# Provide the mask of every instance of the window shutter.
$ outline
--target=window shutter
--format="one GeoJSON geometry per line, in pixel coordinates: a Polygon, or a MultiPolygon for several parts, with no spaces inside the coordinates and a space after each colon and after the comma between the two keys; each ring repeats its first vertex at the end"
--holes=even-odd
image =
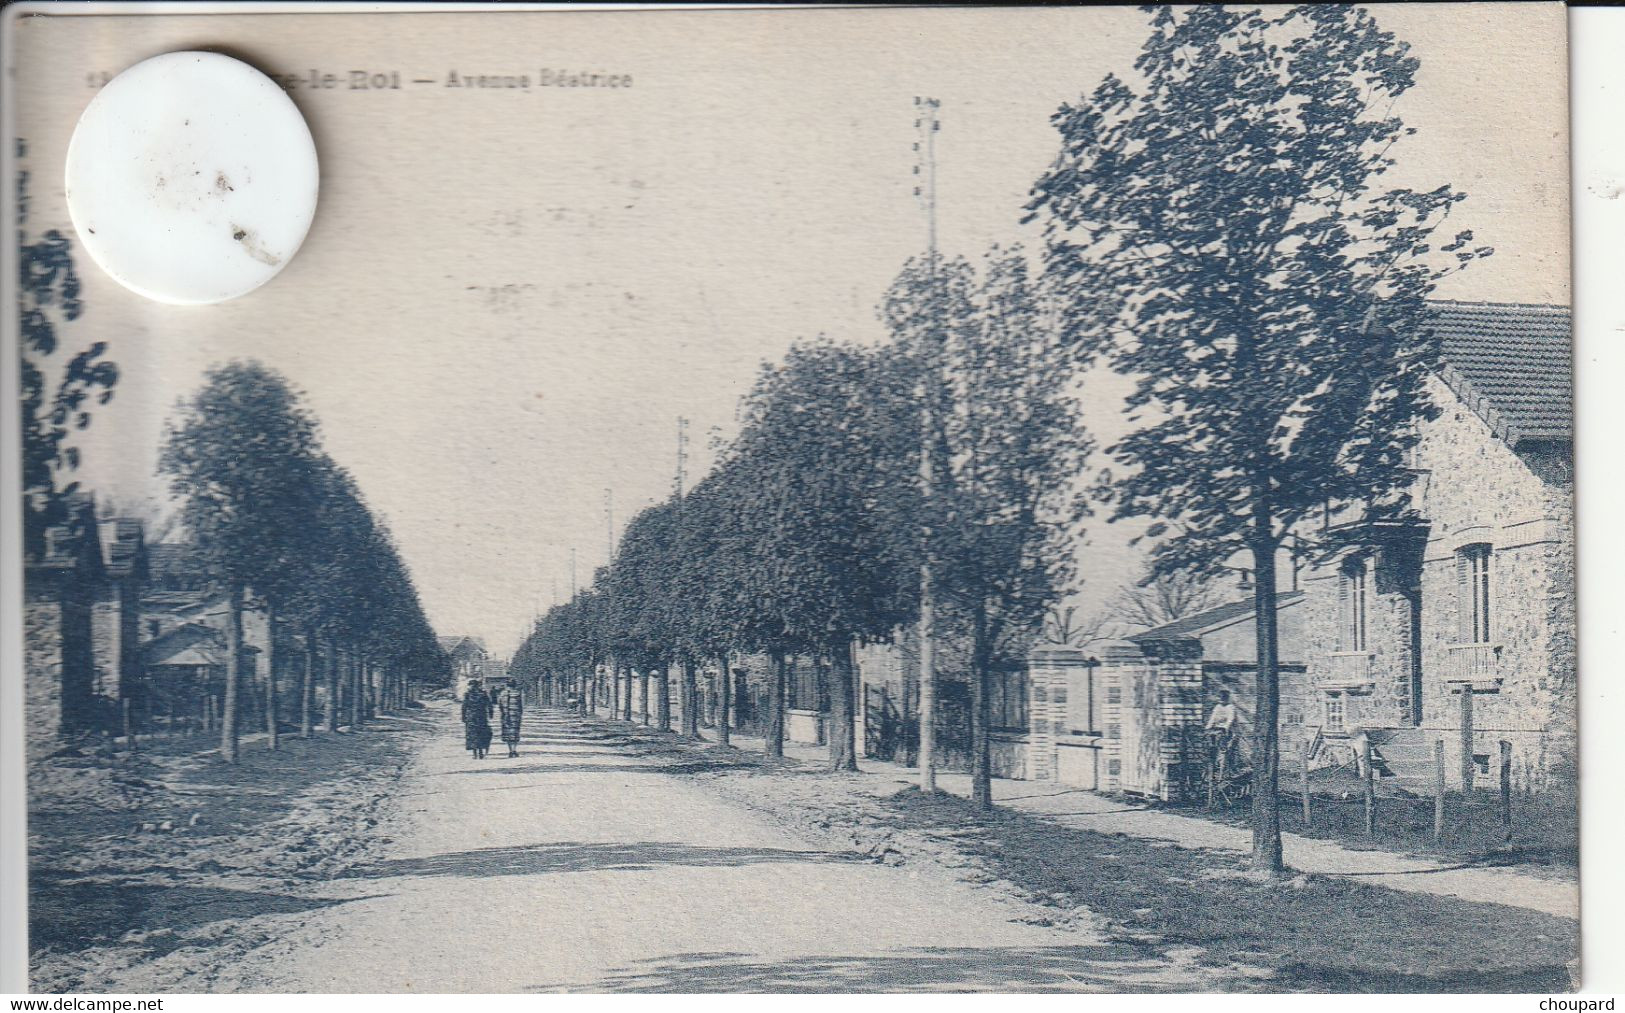
{"type": "Polygon", "coordinates": [[[1353,650],[1350,593],[1351,577],[1346,567],[1339,569],[1338,578],[1339,608],[1339,648],[1343,650],[1353,650]]]}
{"type": "Polygon", "coordinates": [[[1471,578],[1468,550],[1457,551],[1455,559],[1456,569],[1458,628],[1458,641],[1464,643],[1473,643],[1473,614],[1471,578]]]}

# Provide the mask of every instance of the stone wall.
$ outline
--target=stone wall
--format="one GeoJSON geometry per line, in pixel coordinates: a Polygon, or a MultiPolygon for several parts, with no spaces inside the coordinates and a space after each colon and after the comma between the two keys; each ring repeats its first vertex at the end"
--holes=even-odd
{"type": "Polygon", "coordinates": [[[48,596],[35,594],[32,585],[25,599],[23,612],[24,660],[24,710],[28,751],[32,755],[54,745],[61,726],[61,606],[48,596]]]}
{"type": "Polygon", "coordinates": [[[1438,380],[1430,388],[1442,411],[1439,418],[1423,425],[1415,462],[1420,474],[1412,494],[1428,527],[1418,575],[1392,554],[1379,551],[1369,558],[1366,658],[1349,656],[1340,640],[1342,623],[1338,571],[1349,553],[1315,569],[1304,579],[1307,671],[1301,687],[1306,727],[1322,726],[1328,689],[1342,686],[1346,727],[1420,728],[1427,738],[1444,738],[1453,771],[1459,755],[1460,682],[1470,655],[1486,658],[1491,670],[1474,684],[1475,755],[1495,756],[1499,740],[1513,742],[1514,784],[1540,788],[1556,769],[1572,770],[1572,743],[1576,716],[1572,482],[1567,445],[1514,451],[1438,380]],[[1457,573],[1457,552],[1477,542],[1491,545],[1491,651],[1464,651],[1457,573]],[[1421,646],[1420,714],[1412,703],[1412,621],[1421,646]],[[1370,672],[1366,686],[1352,686],[1361,670],[1370,672]]]}

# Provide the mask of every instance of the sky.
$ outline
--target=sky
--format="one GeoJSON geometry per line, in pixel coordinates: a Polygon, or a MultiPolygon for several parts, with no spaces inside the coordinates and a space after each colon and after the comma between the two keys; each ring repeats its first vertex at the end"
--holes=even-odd
{"type": "MultiPolygon", "coordinates": [[[[311,126],[323,168],[320,202],[310,237],[279,278],[246,298],[210,307],[165,307],[120,289],[79,252],[87,312],[64,332],[67,341],[107,340],[122,372],[116,396],[87,433],[81,481],[123,504],[163,499],[154,465],[165,419],[214,362],[254,357],[289,376],[320,420],[325,444],[391,526],[438,633],[481,635],[498,655],[510,654],[539,612],[570,594],[572,548],[582,587],[629,516],[671,491],[679,416],[690,419],[690,481],[702,474],[758,367],[801,337],[883,340],[874,306],[902,263],[925,248],[926,222],[913,193],[914,96],[939,98],[939,235],[943,252],[978,257],[991,243],[1037,242],[1019,218],[1028,189],[1056,152],[1048,116],[1113,71],[1127,73],[1146,29],[1133,8],[211,16],[170,18],[63,16],[25,18],[17,34],[19,133],[29,141],[35,228],[70,228],[58,180],[73,122],[94,93],[91,77],[176,48],[217,48],[300,83],[290,93],[311,126]],[[542,71],[631,75],[630,88],[543,88],[542,71]],[[530,88],[448,88],[450,72],[530,78],[530,88]],[[349,89],[354,69],[402,78],[402,88],[349,89]],[[309,88],[310,71],[334,75],[335,88],[309,88]]],[[[1560,5],[1382,6],[1377,20],[1414,45],[1419,81],[1395,111],[1419,132],[1398,150],[1393,185],[1452,185],[1470,194],[1452,219],[1498,251],[1439,291],[1446,298],[1568,302],[1566,31],[1560,5]]],[[[1087,612],[1137,573],[1125,532],[1094,523],[1088,531],[1077,601],[1087,612]]],[[[1118,431],[1121,381],[1093,381],[1088,418],[1104,444],[1118,431]]]]}

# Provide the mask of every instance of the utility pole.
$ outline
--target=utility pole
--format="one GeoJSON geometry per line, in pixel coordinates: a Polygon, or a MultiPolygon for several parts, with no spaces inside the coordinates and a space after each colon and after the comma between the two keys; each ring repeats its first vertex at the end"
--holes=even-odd
{"type": "Polygon", "coordinates": [[[685,417],[679,417],[677,421],[677,446],[675,488],[675,498],[679,504],[683,497],[686,472],[686,465],[688,457],[687,448],[688,439],[687,435],[688,421],[685,417]]]}
{"type": "Polygon", "coordinates": [[[615,538],[614,533],[613,510],[613,491],[609,488],[605,488],[604,493],[607,545],[606,565],[613,564],[615,538]]]}
{"type": "MultiPolygon", "coordinates": [[[[934,733],[935,697],[934,644],[934,602],[930,545],[932,533],[928,522],[921,532],[924,544],[920,580],[921,598],[918,628],[919,650],[919,706],[918,721],[920,788],[926,792],[936,792],[934,733]]],[[[937,242],[935,137],[940,128],[938,99],[915,97],[917,133],[915,175],[922,177],[913,190],[926,214],[928,237],[928,272],[929,298],[936,304],[938,297],[936,281],[937,242]]],[[[920,466],[923,496],[928,511],[934,483],[932,454],[935,442],[934,400],[937,392],[936,334],[929,334],[925,343],[924,380],[920,466]]]]}
{"type": "Polygon", "coordinates": [[[570,551],[571,596],[571,600],[573,603],[577,596],[576,550],[573,546],[570,551]]]}

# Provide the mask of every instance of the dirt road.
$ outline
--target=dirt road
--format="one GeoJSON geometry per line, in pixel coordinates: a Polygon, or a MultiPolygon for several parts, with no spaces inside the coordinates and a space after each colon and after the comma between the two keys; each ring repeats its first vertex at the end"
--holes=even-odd
{"type": "Polygon", "coordinates": [[[520,758],[475,760],[463,751],[449,707],[442,706],[446,728],[406,770],[389,853],[320,888],[326,900],[297,927],[214,978],[214,988],[328,992],[614,990],[1160,989],[1200,987],[1202,973],[1176,951],[1156,957],[1103,940],[1088,924],[1059,926],[1034,917],[1034,907],[930,862],[892,865],[787,831],[761,814],[724,800],[690,775],[703,759],[642,754],[614,731],[554,712],[529,714],[520,758]]]}

